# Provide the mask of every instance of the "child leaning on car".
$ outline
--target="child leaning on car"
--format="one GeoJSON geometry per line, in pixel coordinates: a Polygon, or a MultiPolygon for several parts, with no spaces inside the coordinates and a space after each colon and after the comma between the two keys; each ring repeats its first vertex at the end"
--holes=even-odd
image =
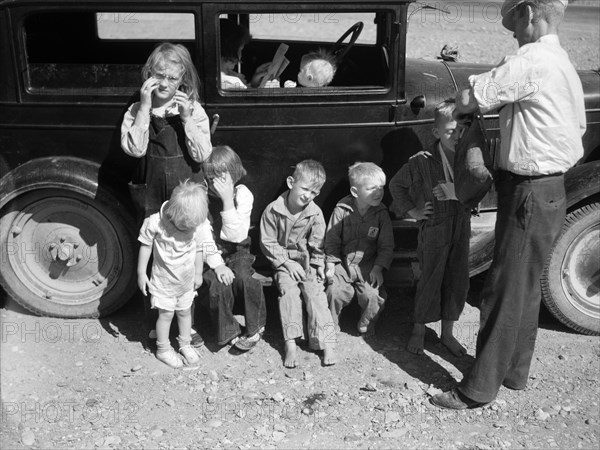
{"type": "Polygon", "coordinates": [[[455,106],[453,101],[445,101],[437,106],[434,113],[435,121],[432,131],[437,140],[429,151],[421,152],[411,158],[390,181],[389,188],[393,198],[391,210],[400,217],[406,214],[420,222],[417,251],[422,273],[417,288],[413,310],[414,327],[407,348],[411,353],[422,354],[424,345],[425,324],[442,319],[441,341],[454,355],[463,356],[467,350],[453,337],[453,325],[463,310],[469,286],[468,262],[470,229],[470,209],[458,202],[454,193],[453,174],[453,165],[457,123],[452,116],[455,106]]]}

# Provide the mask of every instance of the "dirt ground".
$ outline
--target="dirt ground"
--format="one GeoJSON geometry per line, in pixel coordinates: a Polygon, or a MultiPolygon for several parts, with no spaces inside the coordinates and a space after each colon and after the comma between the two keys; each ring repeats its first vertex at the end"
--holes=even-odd
{"type": "MultiPolygon", "coordinates": [[[[0,445],[1,449],[38,448],[396,448],[598,448],[600,435],[600,338],[576,335],[543,311],[528,388],[520,393],[502,388],[496,401],[484,408],[462,412],[445,412],[429,405],[429,396],[453,386],[472,365],[478,326],[478,310],[468,304],[458,324],[457,337],[468,349],[468,357],[455,358],[439,343],[434,326],[428,331],[425,356],[415,356],[404,350],[410,328],[408,317],[414,290],[404,289],[393,291],[374,338],[364,339],[355,332],[358,310],[351,307],[343,316],[338,345],[338,365],[323,368],[319,355],[301,346],[299,368],[284,369],[282,363],[283,342],[275,302],[269,301],[266,334],[256,348],[244,355],[216,345],[210,324],[200,319],[200,331],[206,341],[200,366],[173,371],[153,357],[154,343],[148,339],[142,304],[133,301],[116,313],[102,320],[72,320],[35,317],[8,299],[0,310],[1,415],[0,445]]],[[[517,48],[509,33],[501,30],[500,23],[463,15],[458,22],[410,19],[408,56],[434,57],[444,43],[458,43],[465,61],[496,62],[517,48]],[[476,43],[485,37],[485,49],[476,43]]],[[[579,69],[600,67],[598,8],[574,7],[569,12],[574,21],[565,23],[561,39],[579,69]]],[[[476,303],[483,277],[472,279],[471,302],[476,303]]]]}

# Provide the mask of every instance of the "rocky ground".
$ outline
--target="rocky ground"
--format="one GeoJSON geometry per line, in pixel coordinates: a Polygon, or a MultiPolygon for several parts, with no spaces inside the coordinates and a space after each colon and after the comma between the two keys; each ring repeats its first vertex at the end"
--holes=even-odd
{"type": "MultiPolygon", "coordinates": [[[[338,347],[339,364],[323,368],[320,356],[304,347],[300,351],[300,367],[284,370],[282,363],[283,344],[274,303],[269,303],[269,321],[264,339],[247,355],[214,345],[209,324],[200,323],[206,341],[200,366],[174,371],[153,358],[154,343],[146,338],[142,307],[134,303],[105,320],[70,320],[34,317],[9,301],[0,314],[2,330],[2,427],[0,445],[3,449],[24,448],[313,448],[599,448],[599,415],[600,343],[598,338],[576,335],[558,324],[544,312],[528,389],[519,392],[502,389],[496,401],[483,408],[464,412],[442,411],[430,405],[429,396],[452,387],[472,363],[478,322],[478,309],[468,306],[457,327],[459,340],[468,348],[469,356],[455,359],[438,341],[434,326],[428,333],[425,356],[415,356],[404,350],[410,328],[407,318],[413,291],[396,291],[373,339],[364,339],[356,334],[357,308],[344,313],[338,347]]],[[[475,299],[482,281],[476,278],[471,296],[475,299]]]]}
{"type": "MultiPolygon", "coordinates": [[[[600,338],[574,334],[543,311],[528,389],[518,392],[501,389],[497,400],[484,408],[462,412],[443,411],[430,406],[429,396],[453,386],[472,365],[478,322],[478,310],[468,304],[457,329],[459,339],[468,349],[469,357],[455,358],[439,343],[433,326],[428,333],[425,356],[414,356],[404,350],[410,328],[407,317],[414,291],[407,289],[394,292],[374,338],[364,339],[354,331],[359,311],[351,308],[342,318],[342,332],[339,337],[337,366],[323,368],[319,355],[302,347],[298,369],[283,369],[282,361],[283,344],[275,304],[269,303],[269,319],[264,339],[247,355],[216,346],[209,325],[201,322],[201,332],[206,340],[201,365],[173,371],[153,358],[154,343],[148,339],[141,304],[132,303],[104,320],[70,320],[35,317],[8,300],[0,310],[1,414],[0,448],[25,448],[363,448],[598,448],[600,435],[600,338]]],[[[458,43],[465,61],[493,63],[517,48],[509,33],[502,31],[498,21],[460,19],[456,22],[424,20],[413,14],[409,31],[408,54],[412,57],[434,57],[444,43],[458,43]]],[[[560,36],[578,68],[599,68],[597,8],[578,7],[560,36]]],[[[475,278],[470,296],[474,303],[481,286],[481,278],[475,278]]]]}

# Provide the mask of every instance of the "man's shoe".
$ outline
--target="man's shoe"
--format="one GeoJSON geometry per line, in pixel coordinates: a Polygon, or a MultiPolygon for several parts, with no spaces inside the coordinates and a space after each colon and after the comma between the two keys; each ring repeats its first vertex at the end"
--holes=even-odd
{"type": "Polygon", "coordinates": [[[447,409],[459,410],[470,409],[480,407],[486,404],[474,401],[465,396],[456,389],[452,389],[452,390],[439,394],[434,395],[430,400],[431,403],[436,406],[447,409]]]}
{"type": "Polygon", "coordinates": [[[239,339],[234,345],[235,348],[241,351],[245,352],[250,350],[255,347],[260,340],[261,336],[260,331],[251,337],[245,336],[239,339]]]}

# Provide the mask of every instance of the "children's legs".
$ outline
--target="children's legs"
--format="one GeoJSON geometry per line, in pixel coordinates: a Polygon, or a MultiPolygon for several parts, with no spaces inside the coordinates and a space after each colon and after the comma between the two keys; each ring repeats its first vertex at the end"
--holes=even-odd
{"type": "Polygon", "coordinates": [[[171,349],[169,338],[171,323],[174,315],[174,311],[170,311],[162,309],[159,309],[158,319],[156,323],[157,345],[157,353],[165,352],[171,349]]]}
{"type": "Polygon", "coordinates": [[[327,287],[326,292],[327,299],[332,319],[338,330],[339,328],[339,316],[343,308],[349,304],[354,296],[354,288],[350,282],[343,275],[338,273],[338,269],[336,267],[336,272],[334,276],[334,282],[327,287]]]}
{"type": "Polygon", "coordinates": [[[177,310],[176,313],[179,331],[179,337],[178,337],[180,344],[189,345],[191,341],[191,308],[183,310],[177,310]]]}
{"type": "Polygon", "coordinates": [[[453,331],[454,321],[442,320],[441,335],[441,341],[448,349],[453,355],[458,356],[463,356],[467,354],[466,349],[458,342],[454,336],[453,331]]]}
{"type": "Polygon", "coordinates": [[[450,246],[442,284],[441,297],[441,316],[442,320],[441,341],[455,356],[464,356],[467,352],[454,336],[454,324],[459,318],[464,308],[469,288],[469,277],[468,264],[470,229],[470,215],[454,217],[454,243],[450,246]]]}
{"type": "Polygon", "coordinates": [[[286,341],[304,337],[303,329],[302,310],[302,301],[300,295],[300,289],[297,282],[290,277],[285,271],[278,271],[275,275],[275,279],[280,293],[278,301],[282,327],[283,335],[286,341]]]}
{"type": "Polygon", "coordinates": [[[383,287],[376,289],[369,284],[364,282],[357,282],[355,285],[358,302],[362,310],[362,314],[358,324],[359,332],[364,333],[374,334],[374,326],[384,306],[387,295],[383,287]]]}
{"type": "Polygon", "coordinates": [[[330,365],[335,364],[334,348],[336,343],[336,326],[333,321],[330,310],[327,305],[327,297],[323,290],[323,286],[314,278],[310,276],[300,284],[306,306],[309,338],[309,347],[313,349],[324,350],[324,365],[330,365]]]}
{"type": "Polygon", "coordinates": [[[233,284],[233,293],[236,298],[243,297],[246,323],[247,336],[254,336],[265,326],[266,320],[266,304],[262,284],[251,276],[254,272],[252,265],[253,258],[244,257],[232,261],[228,264],[235,274],[235,278],[233,284]]]}
{"type": "Polygon", "coordinates": [[[426,328],[424,323],[414,323],[412,332],[407,345],[407,350],[412,353],[419,355],[424,353],[424,340],[426,328]]]}
{"type": "Polygon", "coordinates": [[[233,316],[234,296],[233,295],[232,286],[226,286],[218,280],[215,271],[211,269],[204,272],[204,281],[208,289],[209,301],[208,301],[213,323],[217,330],[217,341],[219,345],[225,345],[240,334],[240,328],[238,323],[233,316]]]}

